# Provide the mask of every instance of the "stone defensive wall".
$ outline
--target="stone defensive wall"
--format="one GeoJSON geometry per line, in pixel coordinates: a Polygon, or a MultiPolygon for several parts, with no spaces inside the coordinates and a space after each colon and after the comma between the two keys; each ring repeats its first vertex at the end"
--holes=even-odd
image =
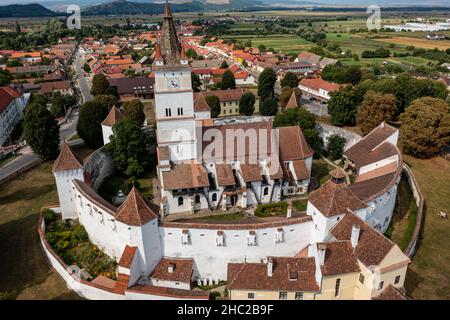
{"type": "Polygon", "coordinates": [[[323,140],[325,145],[326,145],[329,138],[333,135],[338,135],[346,139],[346,144],[343,149],[347,149],[349,148],[361,140],[361,136],[357,134],[339,127],[322,123],[317,122],[316,125],[316,130],[318,131],[319,135],[323,140]]]}

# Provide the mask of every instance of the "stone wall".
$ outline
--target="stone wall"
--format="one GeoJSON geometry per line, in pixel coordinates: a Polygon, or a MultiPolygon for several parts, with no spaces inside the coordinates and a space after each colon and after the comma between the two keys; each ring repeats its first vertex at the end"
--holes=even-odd
{"type": "Polygon", "coordinates": [[[114,164],[113,160],[110,155],[106,151],[104,146],[94,152],[86,161],[84,165],[85,172],[88,172],[94,188],[97,191],[104,179],[111,175],[114,171],[114,164]]]}
{"type": "Polygon", "coordinates": [[[346,140],[346,144],[344,148],[344,150],[348,149],[356,143],[360,141],[362,137],[357,134],[339,127],[321,123],[316,123],[316,130],[318,131],[319,135],[323,140],[324,142],[324,146],[326,146],[328,142],[329,137],[333,135],[338,135],[345,138],[346,140]]]}

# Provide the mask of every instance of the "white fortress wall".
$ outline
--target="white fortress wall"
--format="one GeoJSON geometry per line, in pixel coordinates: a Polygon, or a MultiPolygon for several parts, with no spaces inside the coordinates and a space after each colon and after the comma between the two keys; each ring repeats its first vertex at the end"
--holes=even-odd
{"type": "Polygon", "coordinates": [[[256,237],[256,245],[252,246],[248,245],[248,240],[249,232],[254,229],[227,230],[215,229],[200,229],[192,228],[188,229],[190,236],[190,244],[182,244],[182,228],[162,227],[160,229],[163,245],[164,256],[186,258],[194,258],[199,276],[202,278],[208,278],[224,280],[227,274],[227,263],[234,262],[260,262],[265,259],[270,255],[277,256],[293,256],[308,245],[310,242],[310,233],[312,222],[308,221],[282,227],[283,231],[283,242],[276,243],[275,238],[278,228],[274,227],[259,229],[255,229],[256,237]],[[225,246],[217,246],[216,241],[218,231],[223,231],[225,246]]]}

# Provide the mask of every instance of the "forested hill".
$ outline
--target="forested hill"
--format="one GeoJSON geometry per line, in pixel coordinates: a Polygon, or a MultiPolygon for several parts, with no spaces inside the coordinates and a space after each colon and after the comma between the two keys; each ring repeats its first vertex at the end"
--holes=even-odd
{"type": "Polygon", "coordinates": [[[11,17],[45,17],[56,16],[56,13],[46,8],[39,4],[32,4],[18,5],[13,5],[0,6],[0,18],[11,17]]]}

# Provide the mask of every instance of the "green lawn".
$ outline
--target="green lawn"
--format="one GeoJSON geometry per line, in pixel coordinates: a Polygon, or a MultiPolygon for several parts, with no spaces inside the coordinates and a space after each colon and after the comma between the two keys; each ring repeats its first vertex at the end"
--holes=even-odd
{"type": "Polygon", "coordinates": [[[251,40],[254,47],[258,47],[260,44],[264,44],[268,48],[272,48],[277,51],[281,51],[287,54],[294,54],[298,53],[303,50],[310,48],[313,44],[295,35],[286,35],[276,34],[278,35],[258,36],[225,36],[220,38],[225,39],[235,39],[243,42],[247,40],[251,40]]]}
{"type": "MultiPolygon", "coordinates": [[[[0,262],[0,297],[5,295],[9,298],[26,299],[79,299],[77,295],[68,289],[65,283],[51,267],[43,253],[36,229],[40,211],[43,206],[54,205],[58,204],[58,200],[55,182],[52,172],[52,162],[47,162],[0,186],[0,262]]],[[[81,158],[86,158],[91,151],[85,148],[78,148],[74,150],[81,158]]]]}
{"type": "Polygon", "coordinates": [[[315,177],[320,183],[321,186],[323,184],[330,179],[330,177],[329,172],[335,169],[324,160],[322,159],[315,159],[314,161],[313,159],[312,170],[312,177],[315,177]]]}
{"type": "Polygon", "coordinates": [[[306,199],[304,200],[294,200],[293,203],[294,208],[298,211],[302,212],[306,211],[307,207],[308,200],[306,199]]]}
{"type": "Polygon", "coordinates": [[[420,186],[425,198],[424,227],[418,250],[409,268],[406,279],[405,286],[409,295],[415,299],[450,299],[450,222],[442,219],[437,216],[440,211],[450,213],[450,161],[447,161],[442,158],[435,158],[427,160],[421,160],[408,156],[404,156],[404,161],[410,165],[420,186]]]}

